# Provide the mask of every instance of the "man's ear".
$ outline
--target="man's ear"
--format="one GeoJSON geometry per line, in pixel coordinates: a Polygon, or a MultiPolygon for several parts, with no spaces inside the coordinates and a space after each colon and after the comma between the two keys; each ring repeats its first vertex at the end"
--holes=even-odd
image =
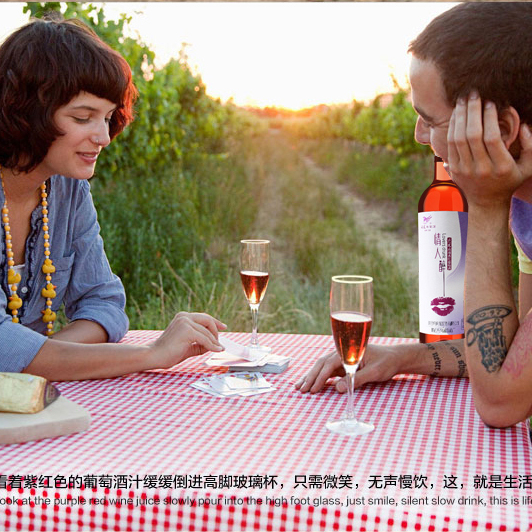
{"type": "Polygon", "coordinates": [[[518,112],[511,106],[504,109],[499,112],[499,125],[502,139],[508,149],[513,155],[515,150],[516,151],[515,155],[518,155],[520,150],[520,146],[518,138],[521,121],[518,112]]]}

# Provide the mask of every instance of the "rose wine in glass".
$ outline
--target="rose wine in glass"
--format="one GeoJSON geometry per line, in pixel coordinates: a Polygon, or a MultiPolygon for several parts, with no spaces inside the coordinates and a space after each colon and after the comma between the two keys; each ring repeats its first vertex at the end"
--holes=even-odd
{"type": "Polygon", "coordinates": [[[244,293],[248,301],[250,307],[252,318],[252,334],[249,348],[264,351],[270,351],[270,347],[260,346],[258,342],[258,313],[260,304],[265,294],[269,279],[269,246],[270,242],[267,240],[241,240],[240,265],[240,274],[244,293]]]}
{"type": "Polygon", "coordinates": [[[418,205],[419,286],[419,338],[421,343],[425,343],[464,338],[464,296],[465,260],[467,233],[468,209],[467,201],[461,190],[452,180],[446,170],[442,159],[434,156],[434,180],[421,196],[418,205]]]}
{"type": "Polygon", "coordinates": [[[337,420],[330,421],[325,425],[331,431],[346,435],[361,435],[375,430],[373,425],[356,419],[354,412],[354,381],[356,371],[364,355],[369,337],[373,319],[373,278],[365,276],[342,275],[333,277],[331,282],[330,301],[330,311],[332,332],[338,354],[341,358],[346,373],[347,387],[347,405],[345,417],[337,420]]]}

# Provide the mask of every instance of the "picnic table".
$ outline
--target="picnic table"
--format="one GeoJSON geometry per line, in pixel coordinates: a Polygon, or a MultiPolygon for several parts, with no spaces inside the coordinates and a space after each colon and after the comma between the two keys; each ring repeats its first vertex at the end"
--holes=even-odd
{"type": "MultiPolygon", "coordinates": [[[[526,423],[504,430],[488,428],[475,412],[468,380],[411,375],[398,376],[388,383],[366,385],[355,392],[356,416],[375,425],[375,431],[360,437],[346,437],[327,431],[326,420],[344,414],[346,396],[337,393],[332,385],[318,394],[301,394],[293,385],[321,355],[335,348],[331,335],[261,334],[261,342],[273,348],[274,353],[292,358],[289,368],[282,374],[264,374],[275,389],[267,393],[248,397],[215,397],[190,386],[194,381],[224,370],[205,366],[206,355],[190,359],[175,368],[132,374],[120,378],[56,383],[64,396],[86,408],[91,414],[91,428],[83,433],[0,447],[0,529],[7,531],[165,530],[294,531],[424,530],[444,531],[529,530],[532,526],[532,471],[530,442],[526,423]]],[[[130,331],[123,341],[134,345],[153,341],[161,331],[130,331]]],[[[418,341],[402,338],[371,338],[369,343],[390,344],[418,341]]],[[[249,333],[222,333],[234,342],[248,342],[249,333]]]]}

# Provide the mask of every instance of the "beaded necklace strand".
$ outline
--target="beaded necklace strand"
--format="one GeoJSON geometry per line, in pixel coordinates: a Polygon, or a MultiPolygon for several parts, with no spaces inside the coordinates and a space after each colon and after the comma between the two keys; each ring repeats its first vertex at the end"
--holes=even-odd
{"type": "MultiPolygon", "coordinates": [[[[46,335],[51,336],[54,332],[54,322],[56,318],[56,314],[52,310],[52,300],[56,296],[55,287],[52,283],[52,278],[51,274],[55,272],[55,268],[50,257],[50,249],[48,220],[48,204],[47,199],[46,184],[44,183],[40,186],[41,192],[42,217],[44,236],[44,254],[45,258],[42,270],[46,277],[46,287],[42,289],[41,294],[46,302],[46,308],[42,312],[43,316],[42,320],[46,323],[47,329],[46,335]]],[[[2,219],[5,236],[7,264],[8,266],[8,282],[11,292],[9,299],[8,307],[11,312],[13,322],[19,323],[18,310],[22,305],[22,301],[17,293],[18,285],[21,280],[21,275],[14,270],[15,263],[14,260],[14,254],[12,250],[12,240],[10,230],[9,211],[6,197],[2,169],[0,166],[0,179],[4,196],[4,204],[2,208],[2,219]]]]}

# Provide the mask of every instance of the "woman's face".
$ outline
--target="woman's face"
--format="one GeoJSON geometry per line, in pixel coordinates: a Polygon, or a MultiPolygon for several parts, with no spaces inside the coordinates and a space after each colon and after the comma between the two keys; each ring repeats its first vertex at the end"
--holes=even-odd
{"type": "Polygon", "coordinates": [[[110,143],[109,128],[109,122],[116,107],[114,103],[86,92],[81,92],[68,103],[57,110],[54,116],[54,120],[57,127],[63,134],[53,142],[40,166],[48,175],[59,174],[78,179],[89,179],[93,175],[97,159],[101,149],[110,143]]]}

